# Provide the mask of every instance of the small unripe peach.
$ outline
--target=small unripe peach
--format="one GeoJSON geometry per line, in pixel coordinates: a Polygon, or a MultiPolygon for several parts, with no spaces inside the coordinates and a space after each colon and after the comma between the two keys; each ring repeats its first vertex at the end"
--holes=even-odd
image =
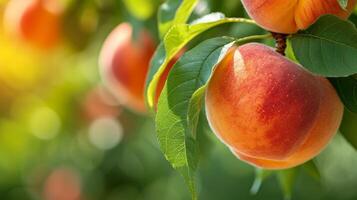
{"type": "Polygon", "coordinates": [[[267,0],[241,0],[244,6],[251,18],[264,28],[270,31],[281,33],[293,33],[307,28],[323,15],[330,14],[337,16],[343,19],[347,19],[356,4],[356,0],[349,0],[346,11],[340,6],[337,0],[267,0]]]}
{"type": "Polygon", "coordinates": [[[259,44],[252,43],[232,48],[214,71],[207,88],[206,97],[206,111],[209,123],[215,134],[242,160],[263,168],[278,169],[296,166],[316,156],[327,144],[331,138],[337,131],[340,124],[343,112],[343,107],[336,92],[327,79],[313,75],[294,63],[277,53],[272,48],[259,44]]]}
{"type": "Polygon", "coordinates": [[[15,35],[30,43],[31,43],[40,48],[47,49],[55,46],[59,41],[61,33],[61,18],[63,9],[58,1],[54,0],[11,0],[8,5],[5,11],[5,16],[4,21],[5,27],[10,33],[15,35]]]}

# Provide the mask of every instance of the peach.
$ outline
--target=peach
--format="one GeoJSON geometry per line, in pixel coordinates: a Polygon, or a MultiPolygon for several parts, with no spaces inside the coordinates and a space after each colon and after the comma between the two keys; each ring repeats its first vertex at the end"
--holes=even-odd
{"type": "MultiPolygon", "coordinates": [[[[133,30],[130,24],[126,23],[119,24],[108,37],[104,43],[100,54],[99,63],[101,70],[102,76],[108,87],[121,103],[131,109],[140,113],[146,113],[146,109],[144,96],[145,82],[148,71],[149,70],[150,60],[154,53],[155,49],[154,41],[148,32],[142,31],[139,36],[138,41],[134,41],[133,34],[133,30]]],[[[182,50],[176,57],[169,62],[168,66],[160,77],[157,89],[156,88],[155,108],[159,97],[163,88],[170,70],[176,62],[179,56],[183,54],[182,50]]]]}
{"type": "Polygon", "coordinates": [[[4,21],[5,27],[10,33],[23,39],[28,42],[33,44],[38,47],[43,49],[47,49],[55,46],[58,42],[60,38],[62,9],[61,4],[55,0],[11,0],[8,5],[5,11],[5,16],[4,21]]]}
{"type": "Polygon", "coordinates": [[[134,41],[133,34],[133,30],[130,24],[126,23],[122,23],[115,28],[104,42],[100,55],[99,62],[104,80],[109,88],[121,103],[131,109],[140,113],[146,113],[146,108],[144,98],[144,93],[145,81],[149,66],[150,60],[155,50],[155,44],[148,32],[142,31],[137,41],[134,41]]]}
{"type": "Polygon", "coordinates": [[[281,33],[293,33],[307,28],[317,20],[321,15],[331,14],[339,17],[343,19],[347,19],[356,4],[356,0],[349,0],[349,2],[346,10],[341,8],[337,0],[268,0],[242,0],[243,5],[250,16],[254,20],[262,27],[270,31],[281,33]]]}
{"type": "Polygon", "coordinates": [[[307,161],[317,155],[327,144],[331,138],[336,133],[341,121],[343,112],[343,106],[336,92],[327,79],[313,75],[276,52],[272,48],[259,44],[252,43],[237,47],[233,47],[215,69],[208,84],[206,94],[206,112],[209,123],[215,134],[242,160],[262,168],[277,169],[292,167],[307,161]]]}

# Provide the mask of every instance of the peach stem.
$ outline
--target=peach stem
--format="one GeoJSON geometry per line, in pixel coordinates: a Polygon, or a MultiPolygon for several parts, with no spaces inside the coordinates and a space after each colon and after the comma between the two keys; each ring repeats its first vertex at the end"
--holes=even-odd
{"type": "Polygon", "coordinates": [[[280,33],[271,32],[274,39],[275,39],[276,44],[275,48],[276,46],[276,52],[280,53],[281,55],[285,56],[285,50],[287,46],[287,44],[286,43],[288,34],[284,34],[280,33]]]}

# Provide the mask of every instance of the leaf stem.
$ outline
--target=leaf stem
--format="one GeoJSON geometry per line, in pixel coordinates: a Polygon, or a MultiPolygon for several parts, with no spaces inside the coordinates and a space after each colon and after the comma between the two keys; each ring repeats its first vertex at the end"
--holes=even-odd
{"type": "Polygon", "coordinates": [[[233,22],[245,23],[250,24],[257,25],[257,23],[253,20],[245,18],[225,18],[228,20],[226,21],[233,22]]]}
{"type": "Polygon", "coordinates": [[[236,44],[241,44],[249,42],[254,40],[258,40],[271,38],[273,37],[272,34],[268,33],[269,34],[259,35],[254,35],[241,38],[240,38],[236,40],[235,41],[236,44]]]}

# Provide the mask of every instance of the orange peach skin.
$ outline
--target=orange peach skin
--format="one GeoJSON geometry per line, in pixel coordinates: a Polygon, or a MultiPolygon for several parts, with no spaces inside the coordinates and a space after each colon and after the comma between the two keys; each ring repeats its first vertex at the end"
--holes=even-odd
{"type": "Polygon", "coordinates": [[[356,0],[349,0],[348,6],[346,10],[342,9],[336,0],[241,0],[244,6],[251,18],[257,22],[261,26],[266,29],[270,31],[281,33],[294,33],[300,30],[306,29],[318,19],[321,15],[331,14],[339,17],[343,19],[347,19],[356,4],[356,0]]]}
{"type": "Polygon", "coordinates": [[[54,47],[59,42],[61,29],[61,23],[62,9],[59,3],[55,0],[13,0],[9,2],[5,12],[5,26],[10,32],[39,47],[39,48],[46,49],[54,47]]]}
{"type": "Polygon", "coordinates": [[[311,74],[279,54],[269,47],[259,44],[252,43],[232,48],[223,60],[214,71],[207,88],[206,95],[206,110],[208,121],[215,134],[242,160],[262,168],[276,169],[292,167],[302,163],[314,157],[321,151],[336,132],[342,119],[343,107],[334,89],[326,79],[311,74]]]}

